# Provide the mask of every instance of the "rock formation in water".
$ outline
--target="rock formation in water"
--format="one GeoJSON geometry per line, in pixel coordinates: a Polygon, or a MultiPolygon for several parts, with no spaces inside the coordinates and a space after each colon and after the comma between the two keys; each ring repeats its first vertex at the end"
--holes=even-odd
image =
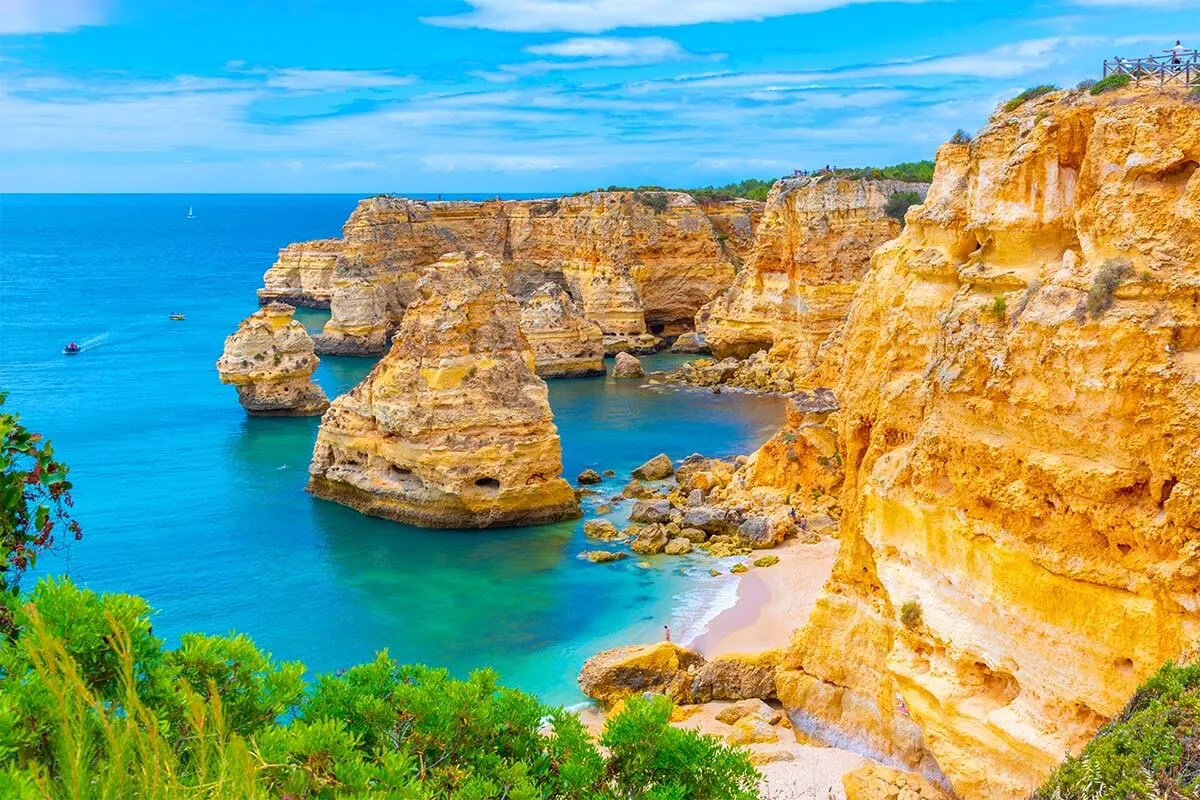
{"type": "Polygon", "coordinates": [[[734,285],[702,312],[708,317],[704,332],[709,347],[718,360],[729,356],[744,358],[757,351],[774,349],[772,361],[787,364],[792,373],[812,367],[819,346],[843,319],[858,283],[867,271],[872,250],[900,233],[900,223],[884,212],[891,195],[910,191],[924,197],[927,184],[823,176],[780,180],[773,187],[749,257],[734,285]]]}
{"type": "MultiPolygon", "coordinates": [[[[317,344],[320,353],[379,354],[402,320],[417,281],[444,253],[460,250],[486,252],[500,259],[509,291],[521,300],[548,281],[564,286],[587,317],[613,338],[608,349],[643,349],[660,345],[654,334],[674,335],[691,329],[696,311],[731,284],[734,274],[730,234],[719,234],[712,221],[690,195],[671,192],[596,192],[544,201],[425,202],[382,196],[361,201],[345,225],[339,251],[332,261],[325,256],[337,249],[336,243],[322,243],[322,259],[311,257],[317,243],[298,244],[281,252],[280,261],[267,275],[262,297],[296,297],[331,306],[331,318],[317,344]],[[298,268],[302,253],[308,253],[309,270],[298,268]],[[304,284],[321,288],[311,294],[304,284]]],[[[753,211],[728,208],[717,206],[722,224],[740,231],[753,211]]]]}
{"type": "Polygon", "coordinates": [[[585,319],[565,290],[557,284],[547,282],[521,302],[521,330],[534,350],[537,374],[542,378],[605,375],[603,333],[598,325],[585,319]]]}
{"type": "Polygon", "coordinates": [[[520,309],[504,285],[498,262],[485,254],[456,254],[444,256],[414,287],[414,298],[388,353],[360,385],[334,402],[321,424],[310,469],[309,488],[315,495],[351,506],[362,512],[425,527],[474,528],[538,524],[576,517],[580,513],[573,490],[561,476],[561,447],[549,404],[546,384],[534,372],[534,352],[519,329],[520,309]]]}
{"type": "Polygon", "coordinates": [[[216,365],[222,382],[236,387],[240,402],[249,414],[257,416],[319,416],[330,406],[325,393],[311,381],[319,360],[313,350],[313,342],[302,323],[293,319],[294,307],[274,301],[241,322],[237,331],[226,339],[223,353],[216,365]]]}
{"type": "Polygon", "coordinates": [[[279,251],[278,259],[264,276],[264,288],[257,291],[259,299],[262,304],[277,301],[299,306],[329,309],[333,290],[333,279],[335,266],[342,249],[342,239],[324,239],[291,244],[279,251]]]}
{"type": "MultiPolygon", "coordinates": [[[[829,725],[858,746],[928,775],[944,774],[962,800],[1024,798],[1067,753],[1076,752],[1159,665],[1195,645],[1200,628],[1200,108],[1169,92],[1058,92],[996,114],[973,143],[944,145],[927,202],[909,212],[904,233],[876,251],[843,325],[825,345],[815,380],[835,388],[839,410],[821,423],[835,429],[844,476],[839,560],[810,620],[793,639],[777,678],[779,694],[796,723],[812,730],[829,725]]],[[[782,475],[787,468],[778,449],[757,459],[765,475],[782,475]]]]}

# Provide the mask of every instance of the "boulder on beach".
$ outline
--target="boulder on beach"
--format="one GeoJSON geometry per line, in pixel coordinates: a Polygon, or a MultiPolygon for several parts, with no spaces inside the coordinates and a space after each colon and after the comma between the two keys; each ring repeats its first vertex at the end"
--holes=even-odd
{"type": "Polygon", "coordinates": [[[773,650],[764,652],[745,654],[735,653],[718,656],[707,662],[700,671],[692,685],[692,702],[702,703],[717,700],[744,700],[748,699],[769,700],[776,698],[775,674],[782,658],[781,651],[773,650]]]}
{"type": "Polygon", "coordinates": [[[748,716],[755,716],[773,725],[782,720],[782,711],[769,705],[761,699],[752,698],[734,702],[717,713],[715,717],[718,721],[731,725],[748,716]]]}
{"type": "Polygon", "coordinates": [[[665,499],[643,499],[636,502],[630,513],[629,519],[633,522],[642,523],[668,523],[671,518],[672,507],[669,501],[665,499]]]}
{"type": "Polygon", "coordinates": [[[877,763],[870,763],[843,775],[842,780],[847,800],[948,800],[948,795],[924,778],[914,773],[903,772],[877,763]]]}
{"type": "Polygon", "coordinates": [[[692,552],[693,546],[692,542],[686,538],[682,537],[678,537],[669,540],[665,546],[664,553],[668,555],[683,555],[692,552]]]}
{"type": "Polygon", "coordinates": [[[615,357],[615,361],[612,376],[619,379],[632,379],[644,377],[644,370],[640,361],[637,357],[624,352],[618,352],[615,357]]]}
{"type": "Polygon", "coordinates": [[[630,546],[633,551],[637,553],[649,555],[663,552],[669,540],[668,532],[664,526],[656,523],[645,526],[639,529],[636,537],[630,546]]]}
{"type": "Polygon", "coordinates": [[[642,480],[662,480],[674,474],[674,468],[670,459],[665,453],[660,453],[637,468],[632,473],[633,477],[642,480]]]}
{"type": "Polygon", "coordinates": [[[690,684],[705,662],[699,654],[670,642],[660,642],[652,645],[638,645],[621,647],[601,652],[586,661],[578,677],[579,686],[585,694],[607,707],[630,696],[651,692],[665,695],[676,702],[686,702],[690,695],[690,684]]]}

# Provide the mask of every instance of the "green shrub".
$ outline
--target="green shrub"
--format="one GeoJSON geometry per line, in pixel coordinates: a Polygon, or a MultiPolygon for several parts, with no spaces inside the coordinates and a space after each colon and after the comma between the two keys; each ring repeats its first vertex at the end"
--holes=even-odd
{"type": "Polygon", "coordinates": [[[1130,263],[1123,259],[1109,259],[1099,269],[1089,290],[1086,301],[1086,310],[1096,319],[1113,305],[1113,294],[1131,268],[1130,263]]]}
{"type": "Polygon", "coordinates": [[[1169,662],[1140,687],[1120,715],[1101,729],[1079,755],[1064,762],[1032,797],[1036,800],[1140,800],[1152,798],[1191,798],[1200,795],[1200,665],[1177,666],[1169,662]]]}
{"type": "Polygon", "coordinates": [[[1094,85],[1090,87],[1090,93],[1095,96],[1111,90],[1114,90],[1126,87],[1132,82],[1132,78],[1125,74],[1115,73],[1109,75],[1098,81],[1094,85]]]}
{"type": "Polygon", "coordinates": [[[994,298],[990,308],[991,314],[995,317],[997,321],[1003,322],[1006,318],[1007,308],[1005,295],[999,295],[994,298]]]}
{"type": "Polygon", "coordinates": [[[885,204],[884,211],[886,215],[895,219],[903,226],[905,222],[905,214],[910,207],[922,204],[922,199],[919,193],[915,191],[903,191],[891,194],[885,204]]]}
{"type": "Polygon", "coordinates": [[[1195,87],[1185,96],[1185,101],[1191,104],[1200,105],[1200,87],[1195,87]]]}
{"type": "Polygon", "coordinates": [[[951,144],[962,145],[968,144],[972,141],[972,137],[963,129],[958,129],[949,141],[951,144]]]}
{"type": "Polygon", "coordinates": [[[1009,101],[1004,106],[1005,112],[1011,112],[1016,110],[1030,100],[1037,98],[1058,90],[1059,87],[1052,85],[1040,85],[1027,89],[1009,101]]]}
{"type": "Polygon", "coordinates": [[[921,605],[915,600],[908,600],[902,604],[900,612],[900,621],[907,629],[914,630],[920,627],[923,623],[923,611],[921,605]]]}
{"type": "Polygon", "coordinates": [[[914,162],[903,162],[895,165],[884,167],[841,168],[831,170],[831,175],[853,179],[882,180],[894,180],[906,182],[927,183],[932,181],[935,164],[932,160],[925,160],[914,162]]]}
{"type": "Polygon", "coordinates": [[[213,800],[292,798],[516,799],[753,798],[758,776],[745,754],[713,738],[669,727],[672,704],[665,698],[631,699],[624,712],[610,719],[602,742],[609,752],[602,755],[577,717],[520,692],[500,687],[494,673],[484,670],[458,681],[439,669],[400,665],[383,654],[338,676],[322,675],[306,693],[301,663],[276,663],[246,638],[185,635],[173,651],[152,635],[144,599],[79,589],[68,581],[42,580],[29,595],[0,594],[0,606],[11,618],[13,635],[0,639],[0,796],[7,798],[213,800]]]}
{"type": "Polygon", "coordinates": [[[1086,91],[1092,89],[1097,83],[1096,79],[1084,79],[1077,84],[1076,88],[1080,91],[1086,91]]]}
{"type": "Polygon", "coordinates": [[[668,207],[669,197],[666,193],[661,191],[645,192],[635,192],[635,199],[655,211],[655,213],[662,213],[668,207]]]}

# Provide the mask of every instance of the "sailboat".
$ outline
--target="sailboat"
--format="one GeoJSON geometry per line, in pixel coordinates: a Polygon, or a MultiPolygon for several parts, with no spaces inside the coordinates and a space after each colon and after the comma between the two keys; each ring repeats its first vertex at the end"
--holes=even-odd
{"type": "Polygon", "coordinates": [[[189,210],[187,215],[187,219],[194,219],[195,217],[192,207],[189,206],[189,210]]]}

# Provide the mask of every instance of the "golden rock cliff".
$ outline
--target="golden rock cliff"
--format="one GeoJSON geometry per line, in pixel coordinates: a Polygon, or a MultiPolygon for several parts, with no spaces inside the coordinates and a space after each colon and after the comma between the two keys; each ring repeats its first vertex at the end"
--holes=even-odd
{"type": "Polygon", "coordinates": [[[603,334],[599,326],[585,319],[567,293],[557,284],[547,283],[535,291],[521,303],[520,329],[534,350],[536,371],[540,377],[578,377],[605,374],[603,334]]]}
{"type": "Polygon", "coordinates": [[[826,733],[931,776],[942,773],[963,800],[1025,797],[1066,754],[1077,751],[1159,665],[1195,644],[1200,628],[1200,216],[1200,108],[1173,94],[1127,91],[1103,96],[1061,91],[997,115],[971,144],[943,146],[928,200],[909,212],[905,232],[877,250],[841,329],[826,344],[818,377],[836,389],[838,444],[845,471],[839,560],[813,615],[794,639],[778,676],[778,692],[799,727],[826,733]]]}
{"type": "Polygon", "coordinates": [[[333,290],[333,277],[338,255],[342,249],[342,239],[324,239],[292,244],[280,250],[277,261],[264,275],[264,288],[258,291],[259,301],[264,304],[275,301],[313,308],[329,308],[333,290]]]}
{"type": "Polygon", "coordinates": [[[534,372],[534,353],[519,328],[520,310],[503,283],[500,264],[488,255],[445,255],[414,288],[415,297],[387,354],[355,389],[336,400],[321,422],[310,470],[309,491],[366,513],[426,527],[443,528],[493,527],[543,523],[579,516],[574,490],[561,477],[561,447],[549,404],[546,384],[534,372]]]}
{"type": "Polygon", "coordinates": [[[705,330],[707,343],[715,356],[744,358],[757,351],[776,348],[776,360],[787,362],[793,370],[805,371],[813,365],[818,347],[844,318],[855,290],[869,266],[871,250],[899,234],[900,223],[885,213],[885,206],[892,193],[914,191],[923,197],[927,184],[821,176],[780,180],[772,188],[750,255],[735,284],[705,310],[708,320],[705,330]]]}
{"type": "Polygon", "coordinates": [[[314,416],[322,414],[329,406],[326,394],[310,380],[320,360],[314,355],[313,342],[302,324],[293,319],[294,307],[273,301],[241,322],[237,331],[226,339],[223,353],[217,364],[220,380],[236,387],[241,404],[249,414],[257,416],[314,416]]]}
{"type": "MultiPolygon", "coordinates": [[[[340,251],[333,261],[322,261],[323,275],[309,274],[290,266],[298,257],[283,258],[268,274],[263,296],[311,296],[300,281],[328,287],[331,318],[317,344],[321,352],[348,354],[381,354],[412,300],[415,283],[444,253],[460,250],[486,252],[500,260],[509,291],[520,299],[550,280],[564,286],[587,318],[599,324],[605,334],[635,336],[650,332],[672,334],[689,330],[696,311],[732,283],[734,272],[728,245],[692,196],[680,193],[595,192],[584,195],[542,201],[424,202],[381,196],[361,201],[344,227],[340,251]]],[[[721,205],[723,218],[736,227],[735,213],[721,205]]]]}

